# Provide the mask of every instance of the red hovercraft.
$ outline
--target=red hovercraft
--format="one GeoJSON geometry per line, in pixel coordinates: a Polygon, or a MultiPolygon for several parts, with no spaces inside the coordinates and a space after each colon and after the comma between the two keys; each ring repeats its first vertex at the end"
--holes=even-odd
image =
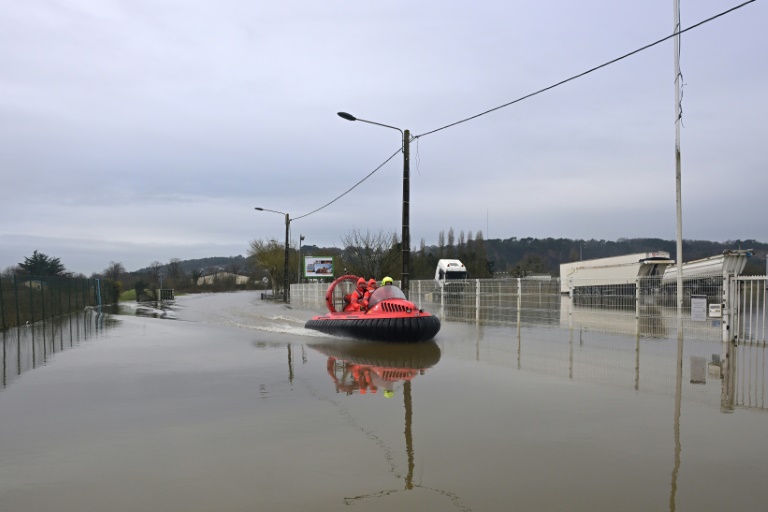
{"type": "Polygon", "coordinates": [[[348,303],[346,297],[354,288],[359,276],[345,275],[336,279],[328,288],[325,299],[330,313],[314,317],[306,322],[305,327],[328,334],[376,341],[399,342],[421,342],[433,339],[440,329],[440,319],[418,308],[413,302],[409,301],[398,287],[391,285],[379,287],[371,294],[367,310],[346,312],[342,311],[348,303]]]}

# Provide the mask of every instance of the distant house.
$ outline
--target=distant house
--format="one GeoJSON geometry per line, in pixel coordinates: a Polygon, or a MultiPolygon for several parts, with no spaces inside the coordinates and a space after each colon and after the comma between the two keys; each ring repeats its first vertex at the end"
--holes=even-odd
{"type": "Polygon", "coordinates": [[[236,285],[240,285],[248,283],[250,278],[246,276],[239,275],[227,272],[219,272],[205,276],[198,278],[196,285],[200,286],[204,284],[211,285],[218,281],[226,279],[234,279],[236,285]]]}

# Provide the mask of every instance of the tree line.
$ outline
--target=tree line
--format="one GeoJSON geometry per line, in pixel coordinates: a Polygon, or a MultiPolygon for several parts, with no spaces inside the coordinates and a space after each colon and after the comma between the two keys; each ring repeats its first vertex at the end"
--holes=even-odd
{"type": "MultiPolygon", "coordinates": [[[[623,238],[615,241],[559,238],[511,238],[485,240],[482,230],[456,233],[452,227],[438,233],[436,245],[427,245],[424,239],[410,251],[410,277],[414,280],[433,280],[438,260],[446,258],[462,260],[470,278],[517,277],[539,274],[558,276],[560,263],[645,252],[666,251],[675,259],[676,241],[653,238],[623,238]]],[[[222,291],[271,288],[276,294],[282,290],[285,274],[285,250],[283,242],[272,239],[258,239],[251,242],[246,256],[214,257],[192,260],[171,259],[167,262],[153,261],[148,267],[129,273],[121,262],[111,261],[103,271],[89,277],[106,279],[111,298],[115,300],[124,290],[135,290],[137,299],[153,300],[160,287],[173,288],[178,292],[222,291]],[[208,275],[218,276],[208,283],[200,284],[200,278],[208,275]],[[248,276],[247,284],[236,283],[235,275],[248,276]]],[[[396,232],[381,230],[376,232],[353,230],[341,237],[342,247],[302,246],[301,256],[331,256],[334,261],[335,277],[347,273],[379,279],[387,275],[399,280],[402,267],[402,246],[396,232]]],[[[768,244],[748,239],[719,242],[699,240],[683,240],[684,261],[690,261],[720,254],[727,249],[751,249],[755,252],[742,273],[748,275],[765,275],[768,244]]],[[[68,272],[60,259],[35,251],[16,266],[5,269],[0,275],[11,275],[87,277],[68,272]]],[[[288,283],[298,283],[302,271],[296,242],[289,245],[288,283]]]]}

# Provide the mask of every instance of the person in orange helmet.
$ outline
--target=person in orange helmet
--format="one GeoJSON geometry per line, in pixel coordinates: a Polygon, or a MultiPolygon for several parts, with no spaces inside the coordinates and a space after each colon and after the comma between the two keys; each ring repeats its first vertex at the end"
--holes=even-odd
{"type": "Polygon", "coordinates": [[[349,303],[344,309],[345,312],[354,311],[359,311],[363,309],[363,302],[365,295],[367,291],[367,283],[364,278],[360,277],[357,281],[357,286],[355,290],[349,295],[349,303]]]}
{"type": "Polygon", "coordinates": [[[362,303],[363,307],[361,309],[367,310],[371,294],[373,293],[378,286],[376,279],[371,278],[367,283],[366,291],[363,298],[362,303]]]}

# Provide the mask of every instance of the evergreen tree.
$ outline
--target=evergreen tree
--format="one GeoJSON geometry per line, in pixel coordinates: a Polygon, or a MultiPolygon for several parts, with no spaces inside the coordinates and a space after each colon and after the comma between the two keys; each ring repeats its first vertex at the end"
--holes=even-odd
{"type": "Polygon", "coordinates": [[[19,264],[20,269],[27,274],[35,276],[58,276],[64,274],[65,268],[58,258],[50,257],[35,250],[31,257],[25,257],[25,261],[19,264]]]}

